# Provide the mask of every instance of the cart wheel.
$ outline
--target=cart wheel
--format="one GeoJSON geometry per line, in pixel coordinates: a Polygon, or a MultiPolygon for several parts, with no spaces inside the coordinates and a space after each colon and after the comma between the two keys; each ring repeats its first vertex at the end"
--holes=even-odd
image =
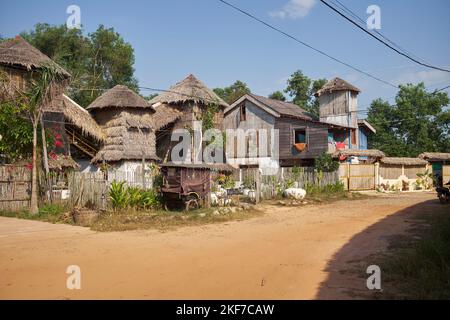
{"type": "Polygon", "coordinates": [[[185,211],[194,210],[199,208],[199,206],[198,199],[192,199],[185,202],[185,211]]]}

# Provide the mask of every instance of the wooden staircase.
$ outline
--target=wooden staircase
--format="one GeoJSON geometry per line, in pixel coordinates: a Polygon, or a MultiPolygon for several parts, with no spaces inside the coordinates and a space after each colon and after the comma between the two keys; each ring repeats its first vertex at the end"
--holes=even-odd
{"type": "Polygon", "coordinates": [[[80,134],[74,130],[72,129],[66,128],[66,132],[71,144],[73,145],[82,152],[92,158],[95,156],[98,151],[98,148],[93,145],[90,141],[86,139],[80,134]]]}

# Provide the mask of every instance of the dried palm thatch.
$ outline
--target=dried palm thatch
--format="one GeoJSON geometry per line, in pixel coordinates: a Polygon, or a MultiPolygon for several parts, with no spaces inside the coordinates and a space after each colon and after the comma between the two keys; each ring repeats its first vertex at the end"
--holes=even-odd
{"type": "Polygon", "coordinates": [[[336,151],[332,154],[333,158],[337,158],[341,156],[347,156],[345,157],[351,156],[364,157],[381,158],[385,157],[385,155],[382,151],[374,149],[363,150],[355,149],[345,149],[341,150],[336,151]]]}
{"type": "Polygon", "coordinates": [[[157,161],[160,159],[156,156],[155,137],[152,115],[148,109],[137,108],[135,109],[130,108],[114,109],[109,108],[106,110],[101,110],[97,112],[96,117],[102,128],[106,138],[103,146],[92,160],[93,163],[106,162],[116,162],[124,160],[152,160],[157,161]]]}
{"type": "Polygon", "coordinates": [[[315,93],[316,96],[320,96],[324,93],[330,93],[336,91],[342,91],[347,90],[352,91],[357,93],[362,92],[358,88],[352,85],[344,80],[340,78],[337,77],[329,81],[319,90],[315,93]]]}
{"type": "Polygon", "coordinates": [[[428,162],[422,159],[417,158],[399,157],[384,157],[380,159],[380,163],[391,165],[395,165],[416,166],[423,166],[427,164],[428,162]]]}
{"type": "Polygon", "coordinates": [[[87,108],[89,110],[107,108],[146,108],[151,109],[151,105],[142,97],[130,89],[126,86],[122,85],[117,85],[104,93],[91,103],[87,108]]]}
{"type": "Polygon", "coordinates": [[[155,112],[152,116],[154,128],[155,130],[159,130],[165,127],[181,118],[182,114],[182,112],[165,104],[161,104],[157,103],[159,104],[153,105],[155,112]]]}
{"type": "Polygon", "coordinates": [[[191,73],[190,75],[170,88],[170,89],[162,93],[150,100],[151,105],[158,103],[169,104],[182,104],[188,102],[192,102],[205,105],[218,105],[224,108],[230,107],[229,105],[203,83],[194,76],[191,73]]]}
{"type": "Polygon", "coordinates": [[[82,133],[90,136],[98,141],[102,142],[105,141],[106,136],[102,129],[97,123],[94,119],[89,113],[89,112],[80,106],[74,101],[67,96],[63,94],[62,104],[63,102],[63,108],[62,108],[65,118],[76,127],[80,129],[82,133]]]}
{"type": "Polygon", "coordinates": [[[66,78],[70,78],[70,74],[64,69],[36,48],[30,44],[20,36],[16,36],[16,39],[10,39],[0,43],[0,63],[14,67],[19,67],[27,69],[27,70],[38,69],[49,65],[55,68],[55,70],[66,78]]]}
{"type": "Polygon", "coordinates": [[[425,152],[421,154],[420,153],[419,158],[430,161],[450,161],[450,153],[446,153],[430,152],[425,152]]]}
{"type": "Polygon", "coordinates": [[[70,155],[54,155],[53,157],[49,157],[48,160],[49,169],[54,170],[62,170],[67,168],[71,168],[75,169],[79,167],[78,165],[73,159],[70,155]]]}

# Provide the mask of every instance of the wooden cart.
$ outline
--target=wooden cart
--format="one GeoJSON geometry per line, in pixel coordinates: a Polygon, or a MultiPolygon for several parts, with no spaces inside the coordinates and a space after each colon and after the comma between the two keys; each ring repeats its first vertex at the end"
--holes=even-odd
{"type": "Polygon", "coordinates": [[[227,165],[190,164],[185,164],[165,163],[161,165],[161,170],[163,177],[163,184],[161,189],[163,196],[166,210],[182,207],[186,211],[199,208],[202,204],[208,204],[211,189],[212,171],[229,171],[233,169],[227,165]]]}

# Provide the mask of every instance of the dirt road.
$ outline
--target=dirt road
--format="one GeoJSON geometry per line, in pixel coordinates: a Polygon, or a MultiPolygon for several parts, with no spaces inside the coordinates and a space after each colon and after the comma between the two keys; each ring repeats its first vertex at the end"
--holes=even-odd
{"type": "MultiPolygon", "coordinates": [[[[115,298],[120,299],[253,299],[286,299],[349,298],[352,291],[363,290],[365,282],[352,273],[343,276],[348,269],[350,260],[359,259],[385,248],[387,236],[404,232],[410,224],[404,215],[412,216],[425,210],[432,211],[436,198],[433,193],[414,193],[402,195],[395,195],[350,201],[341,201],[329,204],[290,208],[265,206],[266,215],[244,221],[184,228],[163,233],[158,231],[136,231],[105,233],[98,233],[85,228],[0,217],[0,298],[87,299],[115,298]],[[66,268],[70,265],[78,265],[81,269],[81,290],[67,290],[66,285],[66,268]]],[[[364,273],[365,269],[355,272],[364,273]]]]}

